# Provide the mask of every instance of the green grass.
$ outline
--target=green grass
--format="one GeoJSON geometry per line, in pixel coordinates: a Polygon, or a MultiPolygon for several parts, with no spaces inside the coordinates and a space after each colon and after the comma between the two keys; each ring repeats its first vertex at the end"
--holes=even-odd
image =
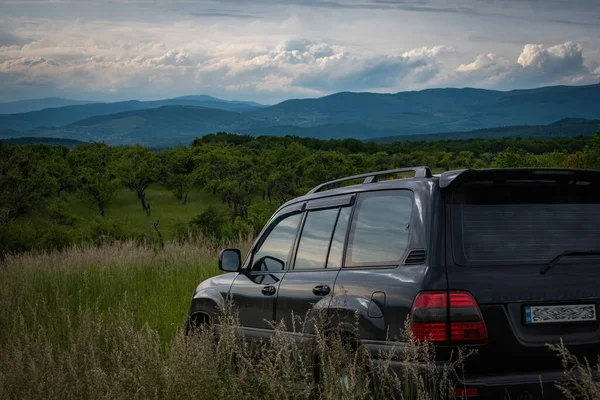
{"type": "Polygon", "coordinates": [[[169,244],[162,252],[147,246],[138,246],[132,243],[124,243],[100,248],[86,247],[80,250],[73,249],[64,253],[57,252],[37,255],[27,254],[8,257],[0,285],[1,322],[0,338],[9,339],[5,335],[15,335],[6,327],[15,327],[14,310],[20,310],[19,317],[27,327],[44,327],[61,343],[68,334],[68,324],[77,324],[87,312],[112,315],[121,314],[128,316],[137,328],[146,324],[158,333],[163,343],[171,340],[176,329],[182,327],[185,321],[192,292],[196,285],[205,279],[218,273],[216,266],[216,255],[201,246],[169,244]]]}
{"type": "MultiPolygon", "coordinates": [[[[451,399],[453,390],[449,369],[441,375],[433,372],[433,348],[426,343],[410,341],[404,343],[402,352],[405,371],[403,377],[392,374],[385,364],[400,353],[382,353],[383,364],[371,364],[370,356],[359,346],[356,350],[340,335],[324,335],[325,329],[317,329],[316,340],[299,344],[278,325],[270,347],[243,342],[234,313],[226,314],[227,322],[221,325],[217,342],[212,329],[186,339],[182,331],[193,290],[199,282],[218,273],[215,260],[220,245],[229,245],[247,249],[250,242],[219,245],[203,241],[195,243],[168,243],[164,249],[128,241],[100,246],[74,247],[63,252],[29,253],[7,256],[0,271],[0,399],[232,399],[241,400],[261,398],[270,399],[388,399],[393,393],[407,399],[451,399]],[[304,356],[306,349],[321,359],[321,384],[315,384],[311,358],[304,356]],[[340,379],[340,373],[345,373],[351,388],[349,392],[340,379]]],[[[600,383],[594,379],[592,368],[599,374],[600,369],[575,358],[561,345],[554,349],[563,358],[565,369],[579,375],[560,384],[564,396],[569,399],[598,398],[600,383]]]]}
{"type": "MultiPolygon", "coordinates": [[[[219,198],[205,191],[195,188],[191,192],[185,205],[176,199],[170,191],[159,184],[153,184],[146,190],[146,198],[151,206],[151,216],[147,216],[137,198],[136,193],[124,188],[120,189],[109,204],[106,210],[106,218],[117,220],[126,226],[130,230],[150,236],[154,236],[155,232],[152,224],[158,220],[161,231],[166,240],[172,239],[175,225],[187,222],[210,205],[220,204],[219,198]]],[[[97,210],[76,196],[71,196],[70,201],[74,215],[81,218],[85,221],[98,215],[97,210]]]]}
{"type": "MultiPolygon", "coordinates": [[[[125,188],[120,188],[116,193],[106,208],[104,219],[108,222],[113,221],[125,227],[128,231],[151,238],[157,238],[153,223],[159,220],[159,228],[165,240],[169,240],[173,238],[177,226],[185,224],[201,212],[211,205],[220,205],[221,203],[218,197],[198,188],[194,188],[190,193],[186,205],[176,199],[170,191],[160,184],[151,184],[146,191],[147,200],[151,206],[151,216],[147,216],[135,193],[125,188]]],[[[66,200],[68,213],[74,218],[74,224],[69,228],[75,233],[75,237],[82,236],[90,230],[99,214],[97,208],[77,195],[63,193],[62,198],[66,200]]],[[[48,219],[45,209],[40,208],[31,214],[20,217],[23,222],[35,222],[48,219]]]]}
{"type": "MultiPolygon", "coordinates": [[[[366,382],[368,360],[364,351],[360,357],[339,338],[334,340],[319,336],[316,349],[322,360],[324,386],[316,388],[312,376],[313,368],[309,357],[298,357],[306,348],[278,329],[271,348],[245,344],[239,333],[234,314],[227,314],[229,323],[221,327],[218,343],[210,330],[192,338],[184,338],[182,331],[193,290],[199,282],[218,273],[214,263],[219,246],[205,241],[196,243],[168,243],[163,250],[133,242],[114,243],[100,247],[74,247],[64,252],[28,253],[7,256],[0,275],[0,399],[193,399],[203,398],[226,399],[311,399],[316,398],[337,399],[344,393],[338,373],[351,365],[349,382],[366,382]]],[[[383,398],[402,382],[382,370],[376,370],[377,375],[388,383],[380,386],[378,398],[383,398]]],[[[418,386],[433,393],[432,399],[449,398],[435,393],[452,389],[429,378],[418,386]]],[[[353,389],[352,398],[365,399],[373,397],[365,385],[353,389]]],[[[249,242],[231,244],[246,249],[249,242]]]]}

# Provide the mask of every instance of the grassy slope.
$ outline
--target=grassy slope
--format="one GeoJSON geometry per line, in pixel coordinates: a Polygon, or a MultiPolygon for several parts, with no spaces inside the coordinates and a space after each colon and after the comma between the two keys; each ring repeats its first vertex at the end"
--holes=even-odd
{"type": "Polygon", "coordinates": [[[118,315],[122,313],[133,320],[135,326],[140,327],[146,323],[159,334],[163,341],[170,341],[176,329],[183,326],[193,289],[201,281],[217,273],[215,252],[207,246],[169,244],[164,251],[158,252],[149,246],[137,246],[132,243],[123,243],[100,248],[90,247],[46,254],[27,254],[9,257],[6,261],[6,267],[0,288],[0,296],[3,306],[0,312],[3,329],[0,338],[5,341],[12,328],[18,328],[19,321],[14,320],[16,309],[26,326],[32,329],[43,328],[59,343],[68,336],[68,324],[79,324],[86,313],[118,315]]]}
{"type": "MultiPolygon", "coordinates": [[[[278,334],[271,349],[243,345],[235,328],[223,330],[217,345],[211,332],[184,341],[180,329],[184,324],[191,295],[197,283],[217,273],[214,260],[217,247],[204,243],[168,244],[164,250],[127,243],[113,244],[98,248],[88,247],[46,254],[25,254],[7,257],[0,275],[0,399],[235,399],[242,400],[259,398],[278,399],[388,399],[393,391],[412,392],[416,398],[449,399],[453,389],[449,369],[443,374],[424,374],[425,368],[407,368],[403,380],[389,373],[384,362],[372,371],[379,379],[374,393],[355,387],[352,396],[343,394],[339,374],[350,366],[357,375],[349,375],[351,384],[364,377],[369,360],[359,350],[355,353],[334,337],[325,342],[324,337],[318,337],[316,350],[321,358],[325,384],[316,392],[312,385],[312,367],[300,357],[300,349],[291,338],[278,334]]],[[[562,383],[566,398],[599,398],[600,386],[593,378],[588,366],[572,359],[566,350],[558,348],[559,353],[582,377],[562,383]]],[[[419,365],[432,365],[432,350],[426,345],[409,342],[408,360],[419,365]]],[[[248,242],[236,245],[247,249],[248,242]]]]}
{"type": "MultiPolygon", "coordinates": [[[[159,184],[153,184],[147,190],[147,201],[151,203],[152,215],[147,217],[140,204],[135,193],[125,188],[119,189],[106,209],[105,219],[116,221],[126,226],[128,230],[150,237],[157,237],[152,224],[158,220],[160,230],[166,240],[172,239],[177,224],[187,222],[210,205],[220,204],[219,198],[196,187],[191,191],[186,205],[175,199],[171,191],[159,184]]],[[[87,231],[95,218],[99,215],[96,208],[78,196],[72,195],[64,195],[68,205],[68,211],[76,219],[72,228],[77,231],[87,231]]],[[[43,209],[39,209],[35,214],[22,217],[24,221],[38,221],[47,217],[43,209]]]]}

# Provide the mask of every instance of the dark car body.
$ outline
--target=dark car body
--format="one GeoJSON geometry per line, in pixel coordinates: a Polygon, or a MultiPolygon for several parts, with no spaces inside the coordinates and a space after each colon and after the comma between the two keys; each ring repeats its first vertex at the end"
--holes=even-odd
{"type": "MultiPolygon", "coordinates": [[[[462,374],[456,377],[457,386],[473,389],[467,393],[487,398],[493,395],[532,398],[551,395],[554,382],[566,378],[559,359],[547,344],[563,342],[575,355],[594,361],[600,352],[600,325],[598,315],[600,298],[600,171],[556,169],[499,169],[450,171],[434,177],[427,167],[417,167],[413,178],[378,181],[381,177],[407,170],[382,171],[325,183],[282,206],[271,218],[255,242],[240,271],[217,276],[200,284],[194,292],[189,313],[191,320],[211,321],[229,294],[238,310],[242,329],[248,338],[268,339],[273,333],[271,321],[284,321],[290,332],[295,323],[291,315],[302,316],[324,309],[336,323],[357,322],[359,341],[375,355],[388,348],[403,349],[400,335],[408,319],[423,337],[437,343],[439,363],[458,345],[477,350],[477,354],[469,358],[462,374]],[[364,178],[362,184],[321,191],[327,185],[364,178]],[[438,308],[428,308],[437,295],[441,302],[438,308]]],[[[292,333],[300,339],[311,331],[292,333]]]]}

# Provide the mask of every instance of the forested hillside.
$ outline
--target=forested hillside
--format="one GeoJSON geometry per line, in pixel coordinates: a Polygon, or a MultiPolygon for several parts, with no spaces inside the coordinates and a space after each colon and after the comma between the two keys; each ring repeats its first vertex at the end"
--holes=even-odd
{"type": "Polygon", "coordinates": [[[367,93],[343,92],[312,99],[291,99],[269,107],[250,102],[226,101],[203,96],[190,96],[154,101],[132,101],[113,103],[98,103],[45,109],[27,113],[0,115],[0,137],[53,137],[73,140],[102,142],[113,145],[140,144],[155,147],[172,147],[180,144],[187,145],[196,137],[219,131],[226,131],[241,134],[279,136],[287,135],[325,139],[337,139],[352,138],[364,140],[412,135],[447,134],[441,138],[451,138],[454,132],[461,138],[478,136],[497,137],[491,128],[508,130],[497,135],[520,136],[537,135],[552,136],[556,134],[573,136],[584,134],[593,128],[582,123],[561,127],[554,126],[569,121],[597,120],[588,123],[597,125],[600,118],[600,84],[585,86],[560,86],[504,92],[470,88],[456,89],[452,88],[393,93],[367,93]],[[476,131],[469,137],[467,131],[476,131]]]}
{"type": "Polygon", "coordinates": [[[364,172],[422,165],[428,165],[438,172],[458,168],[511,167],[545,167],[600,168],[600,131],[596,136],[546,139],[537,138],[482,140],[377,143],[354,140],[322,140],[292,137],[256,137],[219,133],[198,138],[189,146],[153,151],[141,146],[112,147],[97,143],[80,145],[73,148],[38,144],[12,145],[0,142],[0,254],[23,251],[35,248],[63,248],[79,242],[102,242],[120,239],[157,240],[159,232],[163,240],[183,240],[192,236],[204,235],[218,240],[231,239],[257,231],[276,208],[287,200],[305,193],[314,186],[325,181],[364,172]]]}

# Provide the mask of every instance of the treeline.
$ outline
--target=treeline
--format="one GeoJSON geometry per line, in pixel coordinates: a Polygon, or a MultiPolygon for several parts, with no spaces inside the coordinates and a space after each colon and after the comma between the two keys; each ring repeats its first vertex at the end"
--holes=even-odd
{"type": "Polygon", "coordinates": [[[182,229],[218,238],[229,237],[258,230],[278,205],[327,180],[370,171],[424,165],[440,170],[461,168],[514,167],[545,167],[600,168],[600,133],[590,137],[540,139],[536,138],[422,142],[401,142],[381,144],[352,140],[322,140],[292,137],[257,137],[219,133],[198,138],[189,146],[153,151],[141,146],[111,147],[98,143],[82,145],[72,148],[43,145],[10,145],[0,142],[0,252],[20,251],[35,247],[49,248],[62,246],[73,241],[73,236],[56,234],[63,227],[73,224],[65,197],[75,195],[85,200],[98,214],[97,229],[78,236],[77,240],[96,240],[100,237],[127,237],[123,227],[117,229],[102,221],[117,191],[124,186],[131,191],[131,201],[139,202],[140,212],[152,216],[152,205],[147,200],[147,188],[154,183],[160,183],[172,192],[174,200],[186,204],[193,187],[199,187],[219,197],[224,206],[211,208],[199,214],[182,229]],[[44,213],[52,225],[24,232],[19,221],[44,213]]]}

